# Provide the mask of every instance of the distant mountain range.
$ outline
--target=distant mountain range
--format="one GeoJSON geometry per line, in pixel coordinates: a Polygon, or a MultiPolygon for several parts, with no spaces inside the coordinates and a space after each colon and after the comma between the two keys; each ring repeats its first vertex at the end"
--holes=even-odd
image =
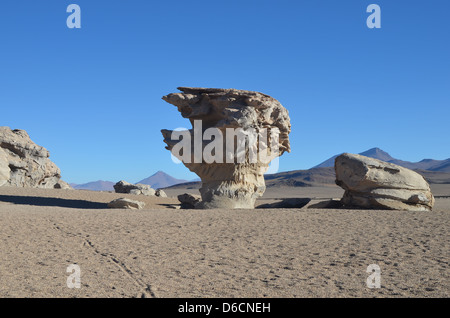
{"type": "MultiPolygon", "coordinates": [[[[308,170],[297,170],[265,175],[266,187],[279,187],[283,186],[298,187],[302,187],[318,185],[335,185],[334,159],[339,155],[335,155],[318,165],[308,170]]],[[[429,183],[442,184],[450,184],[450,158],[445,160],[441,160],[425,159],[416,163],[396,159],[392,157],[386,152],[378,148],[373,148],[359,154],[392,163],[414,170],[422,175],[429,183]]],[[[190,182],[188,183],[175,185],[170,188],[180,188],[195,189],[201,186],[201,182],[190,182]]]]}
{"type": "MultiPolygon", "coordinates": [[[[318,165],[308,170],[300,170],[284,172],[265,176],[266,184],[267,187],[281,186],[285,184],[295,186],[311,186],[317,184],[335,184],[335,179],[334,162],[336,157],[340,155],[335,155],[318,165]]],[[[422,175],[430,183],[450,183],[450,158],[445,160],[441,160],[425,159],[417,163],[395,159],[386,152],[378,148],[373,148],[359,154],[361,155],[377,159],[399,165],[415,171],[422,175]]]]}
{"type": "MultiPolygon", "coordinates": [[[[450,158],[445,160],[424,159],[419,162],[413,162],[405,161],[393,158],[386,152],[378,148],[373,148],[359,154],[361,155],[377,159],[399,165],[409,169],[416,170],[424,170],[444,172],[450,172],[450,158]]],[[[335,155],[318,165],[313,168],[334,167],[334,160],[339,155],[335,155]]]]}
{"type": "Polygon", "coordinates": [[[109,181],[104,181],[100,180],[98,181],[91,182],[84,184],[69,184],[75,189],[81,190],[102,191],[114,191],[113,185],[116,183],[109,181]]]}
{"type": "MultiPolygon", "coordinates": [[[[334,160],[339,155],[335,155],[316,166],[307,170],[297,170],[265,175],[266,185],[268,187],[290,186],[295,187],[300,187],[318,185],[331,185],[335,183],[334,160]]],[[[427,159],[417,162],[412,162],[395,159],[386,152],[378,148],[373,148],[359,154],[369,157],[396,164],[416,171],[424,176],[429,183],[450,183],[450,159],[442,160],[427,159]]],[[[159,171],[151,176],[138,182],[139,183],[150,185],[153,189],[164,188],[186,188],[195,189],[200,187],[201,183],[199,179],[189,181],[175,178],[162,171],[159,171]]],[[[72,188],[97,191],[114,191],[113,186],[116,182],[106,181],[96,181],[83,184],[71,184],[72,188]]]]}
{"type": "MultiPolygon", "coordinates": [[[[156,189],[168,187],[172,186],[176,184],[189,182],[187,181],[189,180],[177,179],[167,174],[162,171],[159,171],[147,178],[142,180],[138,183],[150,185],[152,188],[156,189]]],[[[81,190],[102,191],[114,191],[113,187],[116,182],[98,180],[100,181],[96,181],[83,184],[69,184],[75,189],[81,190]]]]}
{"type": "Polygon", "coordinates": [[[138,182],[138,183],[150,185],[152,188],[157,189],[162,188],[169,187],[176,184],[184,183],[188,182],[188,180],[178,179],[175,178],[162,171],[157,172],[151,176],[138,182]]]}

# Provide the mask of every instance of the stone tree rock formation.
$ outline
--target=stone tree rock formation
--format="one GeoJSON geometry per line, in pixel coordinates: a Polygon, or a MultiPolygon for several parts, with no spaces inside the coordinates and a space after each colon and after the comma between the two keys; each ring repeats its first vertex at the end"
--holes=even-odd
{"type": "Polygon", "coordinates": [[[390,163],[360,155],[346,153],[339,156],[335,159],[336,183],[346,191],[341,201],[344,206],[374,209],[386,209],[416,211],[430,211],[434,204],[434,198],[426,181],[420,174],[406,168],[390,163]]]}
{"type": "Polygon", "coordinates": [[[9,186],[24,187],[49,188],[70,189],[69,185],[60,179],[61,177],[60,169],[49,159],[49,152],[44,148],[35,144],[30,138],[26,131],[22,130],[12,130],[8,127],[0,127],[0,186],[5,185],[9,186]]]}
{"type": "Polygon", "coordinates": [[[267,95],[256,92],[232,89],[196,88],[179,87],[180,93],[173,93],[163,97],[165,101],[176,106],[183,117],[189,119],[194,129],[184,131],[182,139],[174,138],[174,131],[162,130],[167,149],[171,151],[173,155],[182,161],[184,165],[201,178],[202,184],[200,191],[202,200],[195,208],[254,208],[256,198],[262,196],[265,190],[264,174],[268,169],[270,161],[277,157],[282,155],[285,151],[290,152],[289,134],[291,130],[290,120],[288,112],[277,100],[267,95]],[[179,152],[179,145],[182,141],[186,146],[179,152]]]}

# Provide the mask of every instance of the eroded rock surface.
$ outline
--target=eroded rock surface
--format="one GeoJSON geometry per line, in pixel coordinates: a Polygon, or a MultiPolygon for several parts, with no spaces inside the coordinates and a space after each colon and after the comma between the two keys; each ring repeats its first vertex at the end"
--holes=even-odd
{"type": "Polygon", "coordinates": [[[67,190],[73,189],[68,183],[62,180],[58,180],[60,181],[56,184],[55,184],[54,188],[56,189],[60,189],[67,190]]]}
{"type": "Polygon", "coordinates": [[[346,153],[339,156],[335,159],[336,184],[342,187],[345,191],[342,201],[344,206],[374,209],[387,209],[417,211],[430,211],[434,204],[434,198],[430,190],[430,186],[421,175],[409,169],[394,164],[371,158],[359,155],[346,153]]]}
{"type": "Polygon", "coordinates": [[[281,155],[286,151],[290,152],[289,134],[291,130],[290,119],[287,110],[275,99],[267,95],[256,92],[232,89],[194,88],[180,87],[181,93],[174,93],[163,97],[164,100],[176,106],[184,118],[188,118],[193,126],[188,132],[190,136],[190,148],[187,153],[174,151],[180,139],[173,138],[173,131],[167,130],[162,130],[164,141],[167,145],[166,149],[171,150],[173,155],[181,160],[185,166],[198,175],[202,181],[202,186],[200,190],[202,201],[196,208],[254,208],[255,200],[263,194],[265,190],[264,174],[268,169],[270,161],[281,155]],[[238,148],[238,142],[232,147],[227,148],[225,142],[229,134],[229,129],[240,130],[246,137],[247,146],[251,148],[252,154],[256,150],[257,158],[251,156],[248,148],[238,148]],[[217,135],[207,138],[201,138],[215,129],[224,137],[220,140],[217,135]],[[204,153],[214,154],[214,160],[205,159],[204,153]],[[218,155],[218,149],[223,150],[223,155],[218,155]],[[261,152],[265,153],[265,158],[260,157],[261,152]],[[200,121],[201,129],[196,130],[200,121]],[[270,144],[270,140],[275,140],[275,144],[270,144]]]}
{"type": "Polygon", "coordinates": [[[181,204],[180,207],[183,209],[195,209],[201,201],[201,196],[193,194],[185,193],[183,194],[177,196],[177,197],[181,204]]]}
{"type": "Polygon", "coordinates": [[[122,180],[118,182],[113,186],[114,188],[116,193],[123,193],[137,195],[141,195],[154,196],[156,195],[156,191],[148,185],[142,184],[132,184],[122,180]]]}
{"type": "Polygon", "coordinates": [[[143,209],[146,203],[138,201],[125,198],[119,198],[108,203],[108,208],[127,209],[143,209]]]}
{"type": "Polygon", "coordinates": [[[50,154],[47,149],[36,144],[32,141],[26,131],[22,130],[12,130],[8,127],[0,127],[0,186],[4,185],[9,186],[43,188],[63,188],[70,189],[71,187],[60,179],[61,175],[60,169],[49,159],[50,154]]]}
{"type": "Polygon", "coordinates": [[[159,189],[157,189],[155,193],[155,195],[159,197],[166,198],[167,196],[167,195],[163,190],[159,189]]]}
{"type": "Polygon", "coordinates": [[[1,147],[0,150],[0,186],[4,185],[8,183],[10,179],[10,172],[9,163],[7,155],[1,147]]]}

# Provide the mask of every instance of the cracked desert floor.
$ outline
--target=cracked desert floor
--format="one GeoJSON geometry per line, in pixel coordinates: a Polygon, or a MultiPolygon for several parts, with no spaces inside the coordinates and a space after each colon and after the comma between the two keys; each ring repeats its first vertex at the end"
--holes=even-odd
{"type": "MultiPolygon", "coordinates": [[[[176,193],[168,191],[169,198],[158,198],[76,190],[23,189],[0,187],[0,297],[449,297],[449,253],[450,185],[436,185],[432,190],[437,198],[434,212],[416,212],[301,208],[295,209],[215,210],[175,210],[171,205],[177,204],[176,193]],[[147,202],[146,210],[108,210],[105,203],[119,197],[127,197],[147,202]],[[370,264],[377,264],[381,270],[381,288],[370,289],[365,285],[369,274],[365,271],[370,264]],[[67,288],[67,268],[70,264],[78,264],[81,270],[81,288],[67,288]]],[[[343,193],[338,187],[320,188],[288,188],[268,189],[261,203],[283,197],[326,198],[339,198],[343,193]]]]}

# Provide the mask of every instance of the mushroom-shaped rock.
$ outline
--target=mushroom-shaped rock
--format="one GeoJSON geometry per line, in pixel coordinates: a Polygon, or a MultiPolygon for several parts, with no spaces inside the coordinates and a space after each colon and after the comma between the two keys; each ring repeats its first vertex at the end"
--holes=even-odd
{"type": "Polygon", "coordinates": [[[288,112],[277,100],[267,95],[257,92],[232,89],[198,88],[179,87],[180,93],[175,93],[164,96],[163,100],[176,106],[184,118],[188,118],[193,126],[191,130],[179,131],[162,130],[167,149],[190,170],[198,175],[202,181],[202,186],[200,190],[202,201],[196,208],[254,208],[255,200],[265,192],[264,174],[268,169],[270,161],[282,155],[285,151],[290,152],[289,134],[291,130],[290,120],[288,112]]]}
{"type": "Polygon", "coordinates": [[[345,191],[342,202],[344,206],[374,209],[386,209],[416,211],[430,211],[434,204],[434,198],[431,192],[429,185],[421,175],[409,169],[390,163],[356,154],[345,153],[335,158],[336,184],[343,188],[345,191]]]}

